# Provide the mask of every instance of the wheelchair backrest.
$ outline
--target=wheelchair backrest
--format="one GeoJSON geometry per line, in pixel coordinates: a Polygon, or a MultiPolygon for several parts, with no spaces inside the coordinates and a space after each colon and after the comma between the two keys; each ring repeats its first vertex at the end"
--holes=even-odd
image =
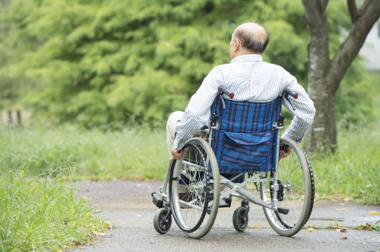
{"type": "Polygon", "coordinates": [[[273,129],[273,123],[278,121],[281,112],[282,102],[282,97],[279,97],[272,101],[267,103],[258,103],[235,101],[225,99],[225,110],[223,110],[222,101],[217,97],[213,103],[211,109],[211,118],[214,113],[219,116],[218,121],[220,125],[219,130],[214,131],[212,146],[218,162],[220,173],[229,174],[233,174],[246,172],[267,171],[275,170],[275,159],[277,131],[273,129]]]}

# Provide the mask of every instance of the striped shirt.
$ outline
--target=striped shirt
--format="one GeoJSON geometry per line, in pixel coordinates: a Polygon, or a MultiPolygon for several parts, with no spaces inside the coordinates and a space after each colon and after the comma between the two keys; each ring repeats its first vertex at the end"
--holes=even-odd
{"type": "Polygon", "coordinates": [[[298,84],[296,78],[290,74],[280,66],[268,63],[263,61],[261,55],[251,54],[236,57],[228,64],[216,66],[206,77],[198,90],[192,97],[181,120],[177,125],[177,134],[173,146],[177,150],[182,149],[185,143],[204,125],[208,125],[210,117],[210,108],[217,95],[218,88],[222,88],[229,92],[234,93],[233,101],[245,101],[258,103],[271,102],[286,91],[292,94],[298,93],[298,99],[289,98],[295,110],[294,111],[287,99],[283,99],[283,104],[290,112],[294,114],[294,118],[289,127],[283,135],[300,143],[302,139],[312,124],[316,110],[313,103],[302,86],[298,84]]]}

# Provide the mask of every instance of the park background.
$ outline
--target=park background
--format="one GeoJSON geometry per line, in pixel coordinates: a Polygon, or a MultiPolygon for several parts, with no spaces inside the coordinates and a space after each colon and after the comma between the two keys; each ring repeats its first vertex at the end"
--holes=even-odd
{"type": "MultiPolygon", "coordinates": [[[[92,238],[76,228],[81,225],[95,232],[105,227],[104,221],[91,214],[93,209],[82,200],[78,201],[73,195],[74,188],[66,189],[67,182],[86,180],[163,180],[168,160],[165,126],[167,116],[175,110],[184,110],[192,94],[198,89],[203,79],[214,66],[229,63],[229,44],[233,30],[244,21],[259,21],[268,30],[270,42],[263,56],[265,61],[280,65],[296,77],[299,83],[308,90],[308,53],[309,34],[301,1],[285,0],[236,0],[232,1],[220,0],[209,1],[145,0],[135,1],[105,0],[1,0],[0,5],[0,107],[1,115],[0,138],[0,202],[1,249],[40,246],[54,247],[75,241],[74,229],[84,239],[92,238]],[[53,219],[66,219],[68,208],[73,215],[81,211],[84,217],[69,227],[65,224],[58,225],[63,235],[51,236],[51,230],[58,228],[53,219]],[[51,212],[52,224],[46,228],[50,204],[62,205],[62,209],[51,212]],[[34,223],[26,226],[23,222],[34,223]]],[[[336,107],[338,138],[338,147],[335,153],[310,153],[309,157],[313,166],[317,193],[320,198],[340,197],[365,203],[380,203],[380,184],[377,177],[380,172],[380,132],[378,128],[380,112],[380,68],[375,68],[364,56],[358,56],[348,69],[336,95],[336,107]]],[[[331,56],[339,47],[352,24],[345,1],[333,0],[327,5],[331,56]]],[[[380,37],[380,25],[378,21],[372,29],[380,37]]],[[[366,51],[377,47],[373,45],[365,44],[366,51]]],[[[288,125],[292,118],[290,112],[286,111],[288,125]]]]}

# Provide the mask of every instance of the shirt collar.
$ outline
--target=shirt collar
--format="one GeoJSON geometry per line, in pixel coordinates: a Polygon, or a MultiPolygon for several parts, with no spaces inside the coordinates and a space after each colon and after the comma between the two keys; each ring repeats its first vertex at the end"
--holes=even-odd
{"type": "Polygon", "coordinates": [[[231,63],[235,63],[240,62],[238,63],[249,62],[262,62],[263,60],[261,55],[255,54],[247,54],[245,55],[241,55],[234,58],[231,62],[231,63]]]}

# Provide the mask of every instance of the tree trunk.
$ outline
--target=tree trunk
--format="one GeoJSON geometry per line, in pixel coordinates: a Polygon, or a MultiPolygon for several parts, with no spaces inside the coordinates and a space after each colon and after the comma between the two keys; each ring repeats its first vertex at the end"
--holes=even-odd
{"type": "MultiPolygon", "coordinates": [[[[332,152],[335,152],[337,145],[336,116],[335,115],[335,94],[328,94],[325,90],[316,88],[310,96],[313,101],[316,108],[316,113],[313,124],[306,136],[306,144],[305,148],[310,151],[321,150],[328,150],[332,152]]],[[[309,89],[317,85],[309,82],[309,89]]]]}
{"type": "Polygon", "coordinates": [[[337,147],[337,137],[335,107],[335,94],[347,69],[357,55],[374,23],[380,18],[380,0],[365,0],[360,9],[357,8],[355,0],[347,0],[347,5],[352,21],[352,25],[349,34],[336,53],[332,60],[330,60],[329,41],[329,35],[326,8],[329,0],[302,0],[306,15],[307,24],[310,36],[310,40],[308,48],[308,72],[309,76],[308,91],[310,97],[314,102],[316,113],[313,123],[306,137],[306,144],[305,148],[310,151],[321,150],[331,150],[333,153],[337,147]]]}

